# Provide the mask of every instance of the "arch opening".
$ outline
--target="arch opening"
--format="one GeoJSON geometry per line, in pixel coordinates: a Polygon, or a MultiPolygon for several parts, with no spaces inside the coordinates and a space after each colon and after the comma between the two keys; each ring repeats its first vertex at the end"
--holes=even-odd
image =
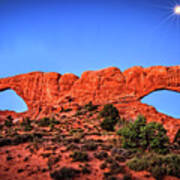
{"type": "Polygon", "coordinates": [[[151,93],[141,99],[141,102],[152,106],[156,108],[157,111],[173,117],[179,119],[180,119],[180,93],[174,91],[168,90],[159,90],[151,93]]]}
{"type": "Polygon", "coordinates": [[[24,112],[28,110],[28,108],[26,104],[21,97],[16,94],[16,92],[10,89],[0,92],[0,110],[3,111],[5,110],[14,111],[18,113],[19,112],[24,112]]]}

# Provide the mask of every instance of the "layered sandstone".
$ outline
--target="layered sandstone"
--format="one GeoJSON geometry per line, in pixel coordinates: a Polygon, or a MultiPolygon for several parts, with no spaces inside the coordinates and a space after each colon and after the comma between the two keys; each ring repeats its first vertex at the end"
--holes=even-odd
{"type": "Polygon", "coordinates": [[[29,115],[34,118],[38,118],[44,115],[51,115],[51,113],[59,111],[61,107],[69,107],[76,108],[91,101],[95,104],[99,104],[102,105],[108,103],[113,103],[118,108],[121,115],[127,119],[134,119],[139,113],[144,114],[149,121],[157,121],[163,123],[172,139],[180,127],[180,120],[170,117],[158,112],[152,107],[145,104],[142,104],[140,100],[147,95],[154,91],[161,90],[170,90],[180,92],[180,66],[165,67],[163,66],[157,66],[146,68],[136,66],[121,72],[118,68],[112,67],[101,70],[84,72],[80,78],[73,74],[66,74],[62,75],[58,73],[51,72],[53,73],[34,72],[1,79],[0,80],[0,91],[11,89],[15,91],[24,101],[28,107],[28,111],[22,115],[29,115]]]}

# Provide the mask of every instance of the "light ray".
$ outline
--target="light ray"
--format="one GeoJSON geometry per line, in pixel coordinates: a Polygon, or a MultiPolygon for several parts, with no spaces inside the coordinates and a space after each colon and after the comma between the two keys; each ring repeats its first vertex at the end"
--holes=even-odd
{"type": "MultiPolygon", "coordinates": [[[[180,0],[176,1],[177,0],[170,0],[172,1],[168,1],[169,7],[161,6],[163,7],[154,5],[151,7],[155,6],[154,7],[158,8],[163,9],[163,12],[164,10],[166,14],[160,21],[160,22],[150,29],[149,33],[151,34],[155,34],[158,29],[165,23],[170,21],[170,24],[174,26],[177,31],[177,35],[180,36],[180,15],[179,15],[174,12],[174,8],[178,5],[180,6],[180,0]]],[[[149,45],[147,46],[150,46],[152,42],[148,42],[149,45]]]]}
{"type": "Polygon", "coordinates": [[[162,5],[162,7],[154,5],[154,7],[161,8],[161,9],[165,9],[169,10],[169,12],[170,14],[161,21],[158,25],[153,28],[154,29],[153,31],[157,30],[160,26],[167,22],[167,21],[172,20],[172,23],[173,21],[175,25],[178,26],[180,25],[179,22],[180,24],[179,20],[180,14],[180,0],[176,1],[178,0],[169,0],[171,1],[167,1],[169,5],[169,7],[163,7],[162,5]]]}
{"type": "Polygon", "coordinates": [[[171,0],[167,2],[172,6],[172,7],[178,4],[179,2],[175,0],[171,0]]]}
{"type": "Polygon", "coordinates": [[[159,28],[159,26],[163,25],[165,23],[175,15],[172,13],[169,15],[158,24],[154,29],[155,30],[159,28]]]}
{"type": "Polygon", "coordinates": [[[152,7],[162,9],[169,10],[173,10],[173,8],[169,6],[165,6],[153,5],[149,5],[152,7]]]}

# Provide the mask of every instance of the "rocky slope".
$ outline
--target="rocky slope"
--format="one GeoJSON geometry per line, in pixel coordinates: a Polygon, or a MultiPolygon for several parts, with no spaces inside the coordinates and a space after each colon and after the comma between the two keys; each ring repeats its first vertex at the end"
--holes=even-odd
{"type": "MultiPolygon", "coordinates": [[[[174,138],[180,128],[180,119],[175,119],[164,114],[157,112],[154,107],[141,103],[141,99],[145,96],[154,91],[164,89],[180,92],[180,66],[168,67],[157,66],[148,68],[134,67],[122,72],[117,68],[113,67],[97,71],[90,71],[84,72],[80,78],[72,74],[66,74],[35,72],[19,75],[12,77],[0,79],[0,92],[10,88],[15,91],[24,101],[28,107],[28,112],[17,113],[12,111],[0,111],[0,179],[7,180],[36,180],[40,179],[53,180],[67,180],[71,179],[78,180],[92,180],[96,179],[103,180],[153,180],[157,179],[168,180],[176,180],[180,179],[179,173],[180,151],[180,135],[174,142],[174,138]],[[139,114],[145,115],[147,122],[153,121],[162,123],[166,129],[171,142],[165,145],[169,154],[157,154],[149,148],[142,151],[141,147],[136,151],[132,148],[125,148],[123,145],[122,135],[117,132],[138,117],[139,114]],[[105,104],[114,104],[116,111],[111,113],[119,118],[112,118],[118,120],[112,132],[103,128],[102,123],[106,118],[107,113],[103,121],[102,114],[102,110],[105,104]]],[[[161,133],[159,138],[153,138],[154,142],[165,137],[161,133]]],[[[163,150],[162,143],[158,143],[159,150],[163,150]]],[[[148,138],[143,134],[147,141],[148,138]]],[[[131,134],[129,130],[127,134],[131,134]]],[[[158,134],[156,130],[154,134],[158,134]]]]}

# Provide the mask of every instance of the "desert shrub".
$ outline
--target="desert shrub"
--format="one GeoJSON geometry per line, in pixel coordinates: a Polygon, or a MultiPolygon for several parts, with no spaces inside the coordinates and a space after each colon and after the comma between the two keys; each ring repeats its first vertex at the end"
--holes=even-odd
{"type": "Polygon", "coordinates": [[[25,170],[21,168],[17,170],[17,173],[20,173],[24,171],[25,170]]]}
{"type": "Polygon", "coordinates": [[[5,126],[8,127],[12,127],[13,125],[13,119],[10,115],[8,116],[7,117],[7,118],[4,123],[5,126]]]}
{"type": "Polygon", "coordinates": [[[103,163],[100,165],[100,169],[105,169],[107,167],[107,163],[103,162],[105,163],[103,163]]]}
{"type": "Polygon", "coordinates": [[[78,110],[77,111],[74,116],[77,116],[84,115],[88,112],[84,111],[78,110]]]}
{"type": "Polygon", "coordinates": [[[44,127],[50,126],[51,127],[57,124],[59,124],[59,120],[58,122],[55,118],[50,118],[46,117],[41,119],[38,121],[39,126],[44,127]]]}
{"type": "Polygon", "coordinates": [[[3,124],[0,124],[0,130],[4,129],[3,128],[3,124]]]}
{"type": "Polygon", "coordinates": [[[0,138],[0,148],[2,146],[11,145],[11,139],[6,137],[4,138],[0,138]]]}
{"type": "Polygon", "coordinates": [[[37,133],[33,133],[35,134],[20,134],[13,137],[5,137],[0,139],[0,146],[11,145],[16,145],[27,142],[31,142],[35,139],[41,139],[42,137],[42,135],[37,133]]]}
{"type": "Polygon", "coordinates": [[[13,119],[11,115],[9,115],[6,117],[7,119],[12,121],[13,119]]]}
{"type": "Polygon", "coordinates": [[[60,112],[60,113],[63,112],[68,112],[72,111],[72,108],[70,108],[64,109],[63,106],[60,112]]]}
{"type": "Polygon", "coordinates": [[[145,154],[145,155],[140,158],[141,157],[135,157],[127,163],[127,164],[129,168],[134,170],[137,171],[147,170],[147,171],[151,172],[152,176],[153,176],[157,179],[163,179],[163,176],[167,175],[174,176],[180,178],[180,165],[179,167],[180,161],[180,155],[178,154],[169,154],[165,155],[153,154],[145,154]]]}
{"type": "Polygon", "coordinates": [[[23,118],[23,122],[22,120],[21,126],[23,126],[25,131],[31,131],[33,127],[32,128],[31,121],[28,117],[24,119],[23,118]]]}
{"type": "Polygon", "coordinates": [[[71,156],[74,162],[76,161],[85,162],[83,161],[88,161],[89,159],[88,154],[86,152],[77,151],[73,152],[70,156],[70,158],[71,156]]]}
{"type": "Polygon", "coordinates": [[[150,169],[150,171],[153,177],[157,180],[159,180],[163,179],[163,177],[166,173],[166,169],[158,166],[156,164],[154,167],[150,169]]]}
{"type": "Polygon", "coordinates": [[[124,172],[124,166],[119,165],[116,161],[114,162],[110,165],[110,170],[111,174],[125,173],[124,172]]]}
{"type": "Polygon", "coordinates": [[[121,155],[117,155],[116,154],[115,159],[120,162],[125,162],[126,160],[127,159],[123,156],[121,155]]]}
{"type": "Polygon", "coordinates": [[[112,175],[108,170],[108,172],[104,172],[103,175],[104,175],[104,179],[108,179],[113,176],[112,175]]]}
{"type": "Polygon", "coordinates": [[[147,169],[148,167],[148,160],[145,158],[135,157],[131,160],[133,161],[128,161],[128,164],[127,164],[129,168],[130,168],[136,171],[142,171],[147,169]]]}
{"type": "Polygon", "coordinates": [[[170,146],[170,148],[172,151],[176,150],[174,151],[179,150],[180,150],[180,129],[179,129],[176,134],[173,142],[170,146]]]}
{"type": "Polygon", "coordinates": [[[107,177],[107,180],[116,180],[118,179],[114,176],[111,175],[107,177]]]}
{"type": "Polygon", "coordinates": [[[102,110],[102,111],[99,112],[99,116],[103,118],[104,118],[100,125],[102,129],[109,131],[114,131],[114,127],[116,124],[119,118],[119,114],[117,109],[111,104],[106,104],[102,110]]]}
{"type": "Polygon", "coordinates": [[[72,135],[72,134],[77,133],[83,133],[85,131],[81,128],[76,128],[78,129],[71,129],[69,133],[72,135]]]}
{"type": "Polygon", "coordinates": [[[61,157],[59,156],[55,157],[51,156],[49,157],[48,158],[47,164],[49,168],[50,169],[51,169],[53,165],[60,161],[61,157]]]}
{"type": "Polygon", "coordinates": [[[80,164],[79,166],[81,169],[82,174],[90,174],[91,172],[89,164],[82,165],[80,164]]]}
{"type": "Polygon", "coordinates": [[[102,110],[102,111],[99,112],[99,116],[102,117],[112,117],[110,118],[115,119],[119,118],[119,113],[117,109],[112,105],[114,104],[106,104],[106,106],[105,104],[102,110]]]}
{"type": "Polygon", "coordinates": [[[130,174],[126,174],[123,176],[123,180],[132,180],[132,176],[130,174]]]}
{"type": "Polygon", "coordinates": [[[111,164],[115,162],[115,160],[110,156],[109,155],[105,161],[107,163],[111,164]]]}
{"type": "Polygon", "coordinates": [[[102,151],[103,150],[107,150],[108,151],[112,149],[113,147],[113,145],[112,144],[108,145],[104,144],[100,144],[101,146],[102,151]]]}
{"type": "Polygon", "coordinates": [[[113,119],[112,117],[105,117],[103,121],[102,121],[100,125],[102,129],[109,131],[114,131],[114,127],[117,122],[117,119],[113,119]]]}
{"type": "Polygon", "coordinates": [[[13,157],[9,155],[7,155],[6,160],[9,161],[13,159],[13,157]]]}
{"type": "Polygon", "coordinates": [[[91,172],[92,171],[88,168],[84,166],[82,168],[82,173],[85,174],[90,174],[91,172]]]}
{"type": "Polygon", "coordinates": [[[51,153],[43,153],[40,155],[44,158],[49,158],[51,155],[51,153]]]}
{"type": "Polygon", "coordinates": [[[97,149],[98,147],[98,145],[96,143],[92,142],[85,144],[82,146],[83,151],[84,150],[93,151],[97,149]]]}
{"type": "Polygon", "coordinates": [[[80,171],[76,169],[67,167],[63,167],[59,170],[55,171],[49,175],[55,180],[70,180],[72,179],[80,173],[80,171]]]}
{"type": "Polygon", "coordinates": [[[174,142],[176,142],[180,144],[180,128],[176,134],[175,139],[174,137],[174,142]]]}
{"type": "Polygon", "coordinates": [[[111,151],[111,155],[114,155],[112,156],[116,155],[120,155],[124,157],[124,158],[128,158],[130,156],[134,153],[132,150],[119,147],[113,147],[111,151]]]}
{"type": "Polygon", "coordinates": [[[108,153],[104,151],[100,151],[102,152],[94,153],[94,157],[98,159],[103,160],[107,158],[108,157],[108,153]]]}
{"type": "Polygon", "coordinates": [[[158,153],[167,153],[168,151],[169,140],[166,134],[166,130],[164,129],[163,125],[155,122],[146,123],[146,119],[142,116],[138,116],[134,123],[129,123],[129,125],[124,127],[117,132],[118,134],[122,136],[122,146],[125,148],[139,148],[143,150],[149,149],[147,150],[152,150],[158,153]]]}
{"type": "Polygon", "coordinates": [[[169,175],[175,176],[179,178],[180,178],[180,172],[179,174],[180,170],[180,154],[169,154],[164,157],[163,158],[163,163],[166,165],[164,165],[166,168],[166,173],[169,175]]]}
{"type": "Polygon", "coordinates": [[[93,111],[97,109],[98,107],[98,105],[93,105],[91,101],[89,103],[84,106],[84,108],[88,111],[93,111]]]}
{"type": "Polygon", "coordinates": [[[72,150],[79,150],[80,149],[79,146],[78,146],[75,144],[69,144],[66,149],[67,151],[72,150]]]}
{"type": "Polygon", "coordinates": [[[116,177],[112,176],[120,173],[124,173],[125,171],[124,166],[120,165],[115,161],[112,162],[114,163],[111,163],[109,167],[109,171],[104,173],[104,178],[109,180],[110,179],[116,179],[116,177]]]}

